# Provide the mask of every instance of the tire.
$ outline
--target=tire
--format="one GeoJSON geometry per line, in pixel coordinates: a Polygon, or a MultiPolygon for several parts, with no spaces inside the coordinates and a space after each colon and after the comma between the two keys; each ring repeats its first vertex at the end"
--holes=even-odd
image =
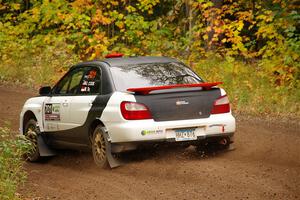
{"type": "Polygon", "coordinates": [[[92,140],[92,148],[93,158],[96,165],[101,168],[108,168],[108,163],[106,151],[107,148],[104,134],[105,134],[101,125],[98,125],[95,129],[93,133],[92,140]]]}
{"type": "Polygon", "coordinates": [[[39,160],[40,160],[41,157],[39,152],[37,140],[38,139],[37,136],[39,134],[39,130],[37,126],[37,122],[35,119],[31,119],[26,123],[25,127],[25,131],[24,134],[27,139],[32,143],[33,147],[29,152],[24,155],[25,159],[30,162],[35,162],[39,160]]]}

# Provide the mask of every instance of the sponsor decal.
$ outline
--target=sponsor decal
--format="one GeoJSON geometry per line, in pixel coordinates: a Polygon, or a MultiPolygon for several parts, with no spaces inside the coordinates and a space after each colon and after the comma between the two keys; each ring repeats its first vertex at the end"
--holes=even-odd
{"type": "Polygon", "coordinates": [[[93,81],[89,81],[87,85],[90,86],[94,86],[95,84],[95,82],[93,81]]]}
{"type": "Polygon", "coordinates": [[[47,123],[47,125],[46,125],[48,130],[58,130],[58,124],[53,123],[49,122],[51,123],[47,123]]]}
{"type": "Polygon", "coordinates": [[[88,81],[86,80],[84,80],[82,84],[83,86],[87,86],[88,85],[88,81]]]}
{"type": "Polygon", "coordinates": [[[146,136],[144,135],[149,135],[162,134],[163,132],[163,130],[142,130],[141,133],[141,135],[146,136]]]}
{"type": "Polygon", "coordinates": [[[89,92],[90,91],[90,87],[86,86],[82,86],[81,88],[81,92],[89,92]]]}
{"type": "Polygon", "coordinates": [[[94,79],[95,80],[97,73],[97,71],[95,70],[90,70],[88,74],[84,76],[84,79],[81,85],[80,91],[83,92],[89,92],[91,91],[91,87],[94,87],[96,83],[95,83],[94,79]]]}
{"type": "Polygon", "coordinates": [[[45,104],[45,120],[55,121],[59,121],[60,119],[60,104],[58,103],[55,103],[51,104],[45,104]]]}

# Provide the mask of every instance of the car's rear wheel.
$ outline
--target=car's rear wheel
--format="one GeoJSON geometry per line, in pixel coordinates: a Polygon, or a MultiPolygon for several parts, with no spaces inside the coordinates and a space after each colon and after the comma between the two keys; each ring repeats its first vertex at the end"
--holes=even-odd
{"type": "Polygon", "coordinates": [[[27,139],[32,143],[32,147],[24,156],[27,161],[34,162],[39,160],[40,159],[40,155],[38,147],[38,137],[39,131],[37,126],[37,122],[35,119],[31,119],[26,123],[25,127],[25,131],[24,134],[26,138],[27,139]]]}
{"type": "Polygon", "coordinates": [[[102,126],[98,125],[95,129],[93,133],[92,142],[92,149],[93,157],[95,162],[98,167],[104,168],[108,167],[107,153],[107,148],[104,133],[102,126]]]}

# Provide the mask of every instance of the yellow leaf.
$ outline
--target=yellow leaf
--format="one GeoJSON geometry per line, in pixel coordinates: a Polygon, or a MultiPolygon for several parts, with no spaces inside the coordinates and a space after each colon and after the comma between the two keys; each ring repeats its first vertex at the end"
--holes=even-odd
{"type": "Polygon", "coordinates": [[[97,56],[96,53],[93,53],[90,58],[92,60],[94,60],[96,57],[97,56]]]}

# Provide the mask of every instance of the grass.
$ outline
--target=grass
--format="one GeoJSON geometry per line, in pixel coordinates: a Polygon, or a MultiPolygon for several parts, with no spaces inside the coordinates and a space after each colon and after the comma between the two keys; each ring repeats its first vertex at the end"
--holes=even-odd
{"type": "Polygon", "coordinates": [[[24,138],[20,137],[16,137],[16,133],[15,133],[8,128],[0,127],[0,172],[1,170],[0,177],[0,200],[7,200],[20,199],[16,194],[17,187],[21,184],[26,180],[26,174],[22,167],[24,160],[22,159],[22,155],[31,148],[30,143],[24,138]]]}

